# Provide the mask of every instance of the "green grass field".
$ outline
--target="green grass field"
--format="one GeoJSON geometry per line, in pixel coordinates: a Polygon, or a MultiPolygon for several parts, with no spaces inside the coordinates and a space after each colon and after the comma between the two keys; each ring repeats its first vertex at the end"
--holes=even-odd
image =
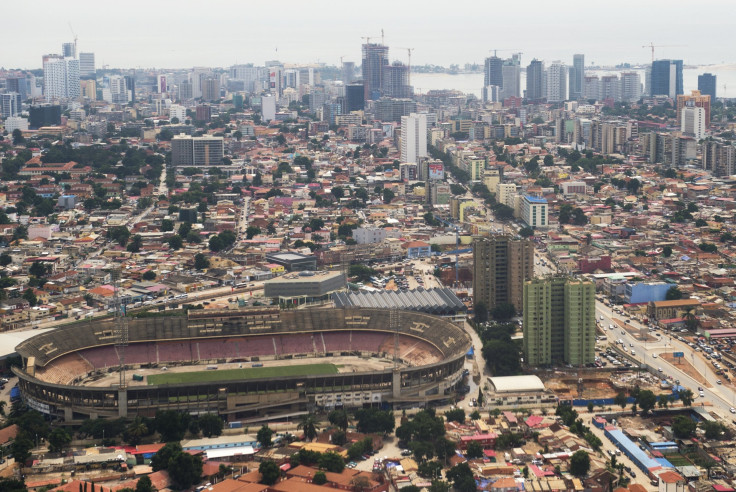
{"type": "Polygon", "coordinates": [[[147,377],[147,384],[152,385],[206,382],[215,382],[245,379],[268,378],[288,376],[315,375],[334,374],[339,371],[334,364],[308,364],[301,365],[236,369],[216,370],[207,370],[203,367],[200,371],[151,375],[147,377]]]}

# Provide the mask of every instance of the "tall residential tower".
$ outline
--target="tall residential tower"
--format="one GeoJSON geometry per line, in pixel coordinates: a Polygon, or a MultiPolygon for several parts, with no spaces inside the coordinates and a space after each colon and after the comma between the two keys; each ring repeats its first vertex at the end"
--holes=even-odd
{"type": "Polygon", "coordinates": [[[513,304],[517,312],[522,310],[523,290],[523,283],[533,277],[534,259],[534,247],[531,241],[524,239],[514,239],[509,236],[497,235],[489,237],[478,237],[474,239],[473,248],[474,273],[473,278],[474,306],[482,303],[490,311],[498,305],[506,303],[513,304]]]}

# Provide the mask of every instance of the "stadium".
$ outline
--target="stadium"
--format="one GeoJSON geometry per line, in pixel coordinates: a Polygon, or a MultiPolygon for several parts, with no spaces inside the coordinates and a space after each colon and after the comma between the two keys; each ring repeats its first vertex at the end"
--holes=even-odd
{"type": "Polygon", "coordinates": [[[239,310],[191,311],[188,316],[128,319],[127,346],[120,346],[113,321],[83,323],[37,335],[15,347],[23,362],[23,368],[14,368],[25,403],[43,413],[72,422],[90,418],[153,416],[158,409],[177,410],[193,414],[216,413],[229,421],[253,421],[279,418],[308,410],[373,405],[399,407],[449,399],[462,376],[464,358],[471,345],[470,337],[459,327],[444,318],[405,310],[394,316],[390,310],[352,308],[342,309],[307,309],[280,311],[276,308],[251,308],[239,310]],[[120,355],[126,365],[121,378],[120,355]]]}

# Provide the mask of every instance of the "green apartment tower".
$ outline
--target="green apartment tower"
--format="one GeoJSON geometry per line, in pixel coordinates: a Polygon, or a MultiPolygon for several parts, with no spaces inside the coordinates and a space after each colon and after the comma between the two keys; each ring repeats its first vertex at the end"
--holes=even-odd
{"type": "Polygon", "coordinates": [[[542,366],[561,363],[570,364],[576,366],[594,362],[595,334],[595,288],[592,282],[576,280],[562,276],[544,277],[525,282],[523,290],[523,349],[526,363],[531,366],[542,366]]]}
{"type": "Polygon", "coordinates": [[[473,292],[474,306],[482,302],[489,311],[501,304],[506,303],[513,304],[518,313],[522,309],[523,291],[524,282],[533,278],[534,270],[534,245],[529,239],[517,239],[504,235],[495,235],[488,237],[475,237],[473,243],[473,292]]]}

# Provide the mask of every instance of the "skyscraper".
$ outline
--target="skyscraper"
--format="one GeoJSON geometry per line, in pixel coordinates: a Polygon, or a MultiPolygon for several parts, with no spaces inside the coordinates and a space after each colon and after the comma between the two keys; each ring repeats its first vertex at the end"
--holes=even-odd
{"type": "Polygon", "coordinates": [[[516,55],[512,58],[504,61],[502,67],[502,82],[501,99],[503,100],[512,97],[520,97],[520,68],[519,59],[516,55]]]}
{"type": "Polygon", "coordinates": [[[347,86],[349,84],[354,81],[355,77],[355,62],[343,62],[342,67],[342,78],[343,84],[347,86]]]}
{"type": "Polygon", "coordinates": [[[534,58],[527,67],[526,78],[526,98],[530,101],[541,101],[547,95],[542,91],[543,83],[544,63],[534,58]]]}
{"type": "Polygon", "coordinates": [[[202,82],[202,99],[206,101],[216,101],[220,99],[220,91],[219,82],[218,78],[214,77],[207,77],[202,82]]]}
{"type": "Polygon", "coordinates": [[[398,61],[394,61],[391,65],[385,65],[383,68],[383,95],[387,97],[402,98],[408,98],[413,96],[413,89],[409,84],[409,67],[398,61]]]}
{"type": "Polygon", "coordinates": [[[526,239],[514,239],[509,236],[496,235],[489,237],[476,237],[473,242],[473,298],[476,309],[482,305],[490,311],[500,304],[508,303],[514,305],[517,311],[521,311],[523,307],[523,283],[533,277],[534,259],[534,247],[532,242],[526,239]]]}
{"type": "Polygon", "coordinates": [[[711,100],[710,96],[701,94],[700,91],[693,90],[690,95],[681,94],[677,96],[676,112],[677,116],[677,126],[681,125],[681,117],[683,108],[690,106],[704,109],[705,123],[706,127],[710,127],[711,107],[711,100]]]}
{"type": "Polygon", "coordinates": [[[425,113],[413,113],[401,117],[401,162],[410,163],[417,163],[421,157],[427,157],[427,118],[425,113]]]}
{"type": "Polygon", "coordinates": [[[683,64],[682,60],[656,60],[652,63],[651,76],[651,96],[663,95],[674,99],[678,95],[683,94],[683,64]]]}
{"type": "Polygon", "coordinates": [[[62,46],[62,55],[63,57],[72,58],[76,58],[77,54],[76,53],[76,44],[77,43],[74,42],[70,43],[63,43],[62,46]]]}
{"type": "Polygon", "coordinates": [[[484,82],[484,86],[494,85],[499,87],[503,87],[503,73],[502,75],[503,60],[496,56],[485,58],[484,82]]]}
{"type": "Polygon", "coordinates": [[[136,102],[135,85],[135,75],[126,75],[124,76],[126,87],[129,92],[129,100],[132,102],[136,102]]]}
{"type": "Polygon", "coordinates": [[[594,361],[595,335],[595,288],[592,282],[575,280],[560,276],[539,278],[525,282],[523,288],[523,327],[524,331],[523,348],[526,363],[531,366],[549,365],[559,363],[578,365],[590,363],[594,361]]]}
{"type": "Polygon", "coordinates": [[[220,165],[222,162],[224,151],[224,142],[222,137],[205,136],[197,137],[192,137],[188,135],[181,134],[173,137],[171,141],[172,157],[172,164],[175,166],[197,166],[220,165]]]}
{"type": "Polygon", "coordinates": [[[636,72],[623,72],[621,75],[621,100],[625,102],[637,102],[641,97],[642,93],[641,80],[640,75],[636,72]]]}
{"type": "Polygon", "coordinates": [[[564,64],[556,62],[550,65],[546,72],[547,77],[546,79],[547,93],[546,97],[548,102],[553,103],[566,101],[567,97],[567,70],[564,64]]]}
{"type": "Polygon", "coordinates": [[[0,94],[0,117],[7,118],[15,116],[19,114],[21,109],[21,96],[16,92],[8,92],[0,94]]]}
{"type": "Polygon", "coordinates": [[[79,60],[58,55],[46,55],[43,57],[44,85],[44,95],[47,100],[58,99],[73,99],[79,97],[81,89],[79,75],[79,60]]]}
{"type": "Polygon", "coordinates": [[[364,93],[364,86],[362,82],[348,84],[346,87],[346,98],[347,112],[363,110],[365,106],[364,93]]]}
{"type": "Polygon", "coordinates": [[[573,54],[573,65],[570,74],[570,99],[575,100],[581,99],[583,94],[583,86],[585,74],[584,63],[584,54],[573,54]]]}
{"type": "Polygon", "coordinates": [[[362,72],[364,83],[364,100],[375,100],[381,97],[383,86],[383,78],[384,68],[388,63],[388,55],[389,51],[388,47],[382,44],[372,43],[367,43],[362,45],[362,72]]]}
{"type": "Polygon", "coordinates": [[[704,95],[710,95],[711,101],[712,103],[716,101],[716,86],[717,80],[715,75],[709,73],[705,73],[698,76],[698,90],[704,95]]]}
{"type": "Polygon", "coordinates": [[[87,53],[83,52],[79,54],[80,72],[80,78],[95,78],[96,74],[95,61],[95,57],[94,53],[87,53]]]}

